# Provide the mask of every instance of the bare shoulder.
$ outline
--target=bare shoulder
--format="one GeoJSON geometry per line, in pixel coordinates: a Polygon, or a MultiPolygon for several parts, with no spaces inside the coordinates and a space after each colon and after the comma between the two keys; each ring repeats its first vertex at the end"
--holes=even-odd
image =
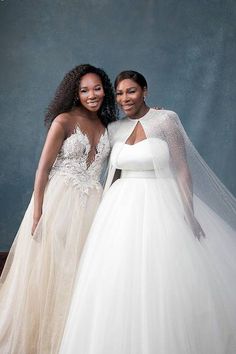
{"type": "Polygon", "coordinates": [[[70,124],[72,116],[71,116],[70,112],[60,113],[54,120],[53,122],[57,123],[63,127],[64,128],[68,128],[66,127],[70,124]]]}
{"type": "Polygon", "coordinates": [[[68,135],[72,128],[70,127],[74,126],[74,117],[73,113],[69,112],[65,112],[58,115],[54,120],[52,124],[52,128],[54,125],[54,129],[59,130],[63,130],[65,137],[68,135]]]}

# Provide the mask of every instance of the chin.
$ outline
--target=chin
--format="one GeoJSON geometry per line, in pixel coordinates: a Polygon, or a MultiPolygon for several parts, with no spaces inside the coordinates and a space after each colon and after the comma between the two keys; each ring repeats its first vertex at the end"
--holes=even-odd
{"type": "Polygon", "coordinates": [[[99,110],[101,106],[97,106],[99,107],[87,107],[88,110],[92,112],[96,112],[99,111],[99,110]]]}
{"type": "Polygon", "coordinates": [[[132,110],[127,110],[129,111],[124,111],[124,112],[128,117],[132,117],[136,115],[136,112],[132,110]]]}

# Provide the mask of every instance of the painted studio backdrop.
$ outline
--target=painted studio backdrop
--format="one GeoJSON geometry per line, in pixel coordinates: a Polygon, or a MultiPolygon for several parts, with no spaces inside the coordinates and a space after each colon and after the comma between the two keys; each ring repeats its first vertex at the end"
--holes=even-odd
{"type": "Polygon", "coordinates": [[[134,0],[130,1],[122,0],[40,0],[0,0],[1,43],[0,50],[1,73],[0,88],[1,92],[0,167],[0,252],[9,250],[32,193],[35,170],[45,137],[46,130],[43,123],[45,110],[64,74],[79,63],[89,63],[104,68],[113,81],[116,74],[122,70],[129,69],[137,70],[144,74],[149,84],[148,104],[161,106],[176,111],[179,115],[192,141],[212,169],[232,193],[236,195],[235,166],[235,154],[236,70],[235,62],[236,58],[236,2],[228,0],[134,0]]]}

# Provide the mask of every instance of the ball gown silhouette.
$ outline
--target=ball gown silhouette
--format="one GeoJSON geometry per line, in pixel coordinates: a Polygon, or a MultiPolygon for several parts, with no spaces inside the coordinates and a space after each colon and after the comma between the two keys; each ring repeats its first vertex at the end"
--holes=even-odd
{"type": "Polygon", "coordinates": [[[76,280],[73,298],[59,354],[213,354],[236,354],[236,241],[232,208],[235,201],[210,171],[191,147],[176,114],[170,111],[156,111],[151,109],[140,119],[125,118],[109,126],[110,138],[113,147],[110,160],[110,170],[104,197],[99,207],[85,245],[76,280]],[[190,214],[191,207],[183,193],[186,176],[181,175],[179,166],[185,163],[191,155],[195,157],[192,178],[196,177],[195,170],[199,171],[193,193],[194,214],[206,237],[197,238],[190,214]],[[130,146],[125,142],[137,125],[141,124],[147,138],[130,146]],[[110,186],[116,169],[121,170],[121,177],[110,186]],[[222,218],[222,213],[226,216],[226,220],[222,218]]]}

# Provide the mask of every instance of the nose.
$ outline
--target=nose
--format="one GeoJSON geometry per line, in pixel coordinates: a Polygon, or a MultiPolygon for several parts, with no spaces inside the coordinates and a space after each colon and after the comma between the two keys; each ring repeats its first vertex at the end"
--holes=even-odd
{"type": "Polygon", "coordinates": [[[129,101],[129,97],[127,93],[124,93],[122,99],[123,102],[125,103],[129,101]]]}
{"type": "Polygon", "coordinates": [[[96,92],[93,90],[89,90],[88,94],[88,98],[91,99],[97,98],[96,97],[96,92]]]}

